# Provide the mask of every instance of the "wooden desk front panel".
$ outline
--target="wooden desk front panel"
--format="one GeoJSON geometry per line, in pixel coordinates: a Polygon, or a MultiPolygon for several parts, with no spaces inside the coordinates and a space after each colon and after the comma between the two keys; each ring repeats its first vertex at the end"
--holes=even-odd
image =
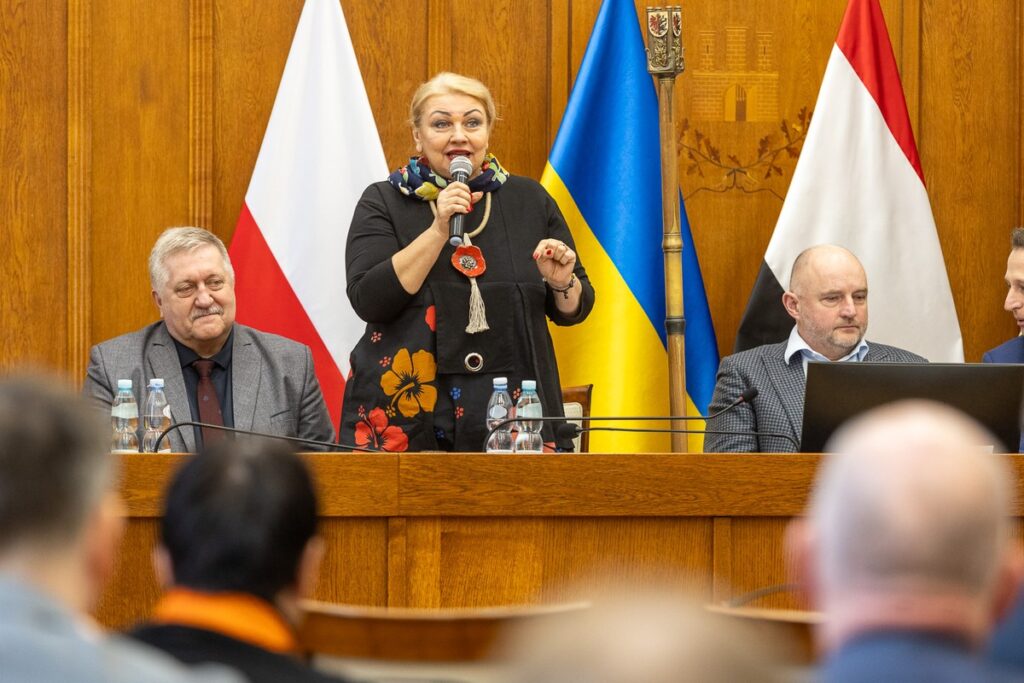
{"type": "MultiPolygon", "coordinates": [[[[658,578],[689,586],[710,601],[786,581],[782,542],[786,521],[803,509],[818,457],[807,455],[647,455],[509,456],[427,454],[371,455],[306,455],[321,495],[321,532],[327,548],[314,599],[352,604],[427,607],[481,606],[564,601],[582,597],[601,580],[612,579],[639,586],[658,578]]],[[[128,529],[115,579],[97,609],[97,616],[106,626],[123,627],[148,616],[158,592],[149,560],[157,537],[162,490],[184,455],[122,456],[122,490],[129,507],[128,529]]],[[[757,603],[765,606],[796,607],[795,596],[780,594],[757,603]]]]}

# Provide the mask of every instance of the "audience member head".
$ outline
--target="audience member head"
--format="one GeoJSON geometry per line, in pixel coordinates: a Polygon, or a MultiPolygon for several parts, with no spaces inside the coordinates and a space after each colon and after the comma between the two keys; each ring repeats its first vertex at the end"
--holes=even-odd
{"type": "Polygon", "coordinates": [[[829,650],[861,632],[884,628],[941,631],[979,643],[1012,600],[1017,572],[1016,553],[1007,540],[1013,490],[1005,461],[985,451],[982,445],[996,443],[994,438],[966,416],[948,407],[925,401],[906,401],[876,409],[850,422],[833,437],[813,490],[807,520],[794,522],[788,535],[796,570],[814,605],[827,613],[822,644],[829,650]]]}
{"type": "Polygon", "coordinates": [[[690,598],[668,590],[652,590],[641,595],[609,597],[597,600],[591,607],[532,620],[508,637],[503,652],[512,662],[511,683],[634,683],[639,680],[648,683],[717,683],[777,681],[778,643],[765,641],[761,635],[725,618],[708,612],[690,598]]]}
{"type": "Polygon", "coordinates": [[[120,502],[113,488],[114,470],[109,451],[109,421],[82,398],[47,380],[24,378],[0,379],[0,570],[35,584],[75,609],[88,610],[112,572],[116,547],[123,528],[120,502]]]}
{"type": "Polygon", "coordinates": [[[225,246],[217,236],[202,228],[190,227],[176,227],[165,230],[157,240],[150,254],[149,267],[153,298],[172,338],[204,357],[212,356],[222,348],[230,333],[235,317],[234,272],[225,246]]]}
{"type": "Polygon", "coordinates": [[[868,323],[867,282],[865,270],[855,255],[845,248],[826,244],[808,248],[799,254],[792,267],[789,290],[783,294],[783,303],[788,313],[795,321],[800,336],[813,350],[832,360],[838,360],[855,349],[865,335],[868,323]]]}
{"type": "Polygon", "coordinates": [[[1018,227],[1013,230],[1011,237],[1011,251],[1008,258],[1005,279],[1008,290],[1003,308],[1013,315],[1018,325],[1018,329],[1024,331],[1024,228],[1018,227]]]}
{"type": "Polygon", "coordinates": [[[165,583],[206,592],[239,592],[257,596],[284,608],[282,602],[311,591],[321,555],[321,544],[316,536],[317,502],[311,478],[302,460],[283,444],[270,441],[224,440],[191,459],[177,472],[168,490],[162,529],[162,549],[158,556],[158,572],[165,583]]]}

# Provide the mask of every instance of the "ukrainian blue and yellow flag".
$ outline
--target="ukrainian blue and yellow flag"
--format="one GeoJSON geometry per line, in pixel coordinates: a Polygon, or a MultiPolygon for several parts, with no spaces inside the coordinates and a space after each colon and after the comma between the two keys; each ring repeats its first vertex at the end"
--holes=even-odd
{"type": "MultiPolygon", "coordinates": [[[[662,210],[658,110],[653,82],[647,71],[645,50],[633,0],[605,0],[601,7],[541,183],[558,203],[574,236],[580,257],[597,292],[596,306],[584,324],[568,328],[551,326],[563,386],[594,383],[592,415],[665,415],[669,414],[668,361],[666,346],[662,210]]],[[[683,253],[688,413],[705,415],[713,392],[718,364],[717,344],[685,209],[681,207],[683,253]]],[[[651,452],[671,450],[668,435],[635,433],[593,432],[590,450],[602,452],[651,452]]],[[[690,440],[690,451],[702,451],[703,438],[698,436],[690,440]]],[[[634,427],[669,426],[661,423],[631,423],[634,427]]],[[[703,429],[703,421],[690,421],[691,428],[703,429]]]]}

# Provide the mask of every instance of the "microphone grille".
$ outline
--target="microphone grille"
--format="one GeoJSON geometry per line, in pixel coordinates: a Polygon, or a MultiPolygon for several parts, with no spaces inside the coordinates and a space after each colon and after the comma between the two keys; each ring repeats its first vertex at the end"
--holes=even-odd
{"type": "Polygon", "coordinates": [[[748,403],[757,397],[759,393],[758,389],[755,387],[748,387],[741,395],[742,402],[748,403]]]}
{"type": "Polygon", "coordinates": [[[472,172],[473,168],[471,160],[468,157],[459,155],[453,158],[450,163],[449,173],[453,177],[458,173],[464,174],[468,177],[472,172]]]}

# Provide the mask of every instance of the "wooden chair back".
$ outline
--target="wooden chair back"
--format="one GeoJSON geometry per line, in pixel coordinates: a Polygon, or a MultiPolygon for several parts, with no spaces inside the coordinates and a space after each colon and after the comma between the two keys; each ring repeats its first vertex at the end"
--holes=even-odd
{"type": "Polygon", "coordinates": [[[438,662],[475,662],[490,658],[498,635],[506,629],[532,620],[553,618],[589,607],[586,603],[465,609],[422,609],[361,606],[305,601],[301,604],[306,615],[299,634],[300,642],[309,653],[345,658],[423,663],[438,662]]]}
{"type": "MultiPolygon", "coordinates": [[[[562,387],[562,399],[564,411],[568,421],[583,427],[582,418],[591,416],[591,404],[593,384],[562,387]]],[[[585,453],[589,451],[589,432],[584,432],[575,439],[575,452],[585,453]]]]}

